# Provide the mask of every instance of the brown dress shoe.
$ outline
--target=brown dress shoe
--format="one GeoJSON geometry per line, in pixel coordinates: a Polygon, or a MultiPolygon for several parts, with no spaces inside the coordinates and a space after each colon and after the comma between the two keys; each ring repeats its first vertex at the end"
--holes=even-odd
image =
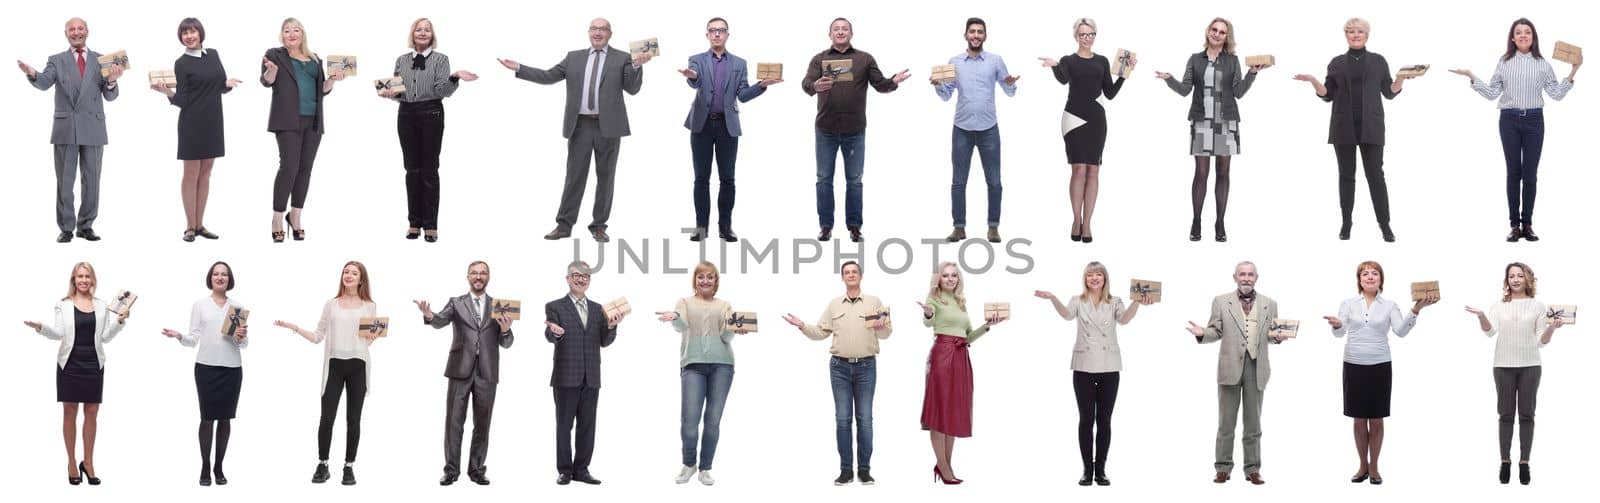
{"type": "Polygon", "coordinates": [[[987,234],[987,240],[992,243],[997,243],[1001,242],[1001,238],[998,231],[998,227],[990,227],[987,234]]]}
{"type": "Polygon", "coordinates": [[[1251,484],[1256,485],[1261,485],[1265,483],[1264,479],[1262,479],[1259,473],[1251,473],[1247,475],[1247,479],[1251,484]]]}
{"type": "Polygon", "coordinates": [[[570,230],[558,227],[544,236],[544,239],[549,240],[557,240],[570,237],[570,230]]]}
{"type": "Polygon", "coordinates": [[[966,239],[966,235],[963,228],[957,227],[947,236],[946,241],[949,242],[957,242],[962,241],[966,239]]]}
{"type": "Polygon", "coordinates": [[[862,242],[863,238],[860,227],[848,227],[851,242],[862,242]]]}
{"type": "Polygon", "coordinates": [[[593,239],[597,242],[603,243],[609,241],[609,237],[605,230],[606,229],[593,229],[591,231],[593,239]]]}
{"type": "Polygon", "coordinates": [[[1213,482],[1219,484],[1227,482],[1230,478],[1230,474],[1227,472],[1220,472],[1220,471],[1216,473],[1213,482]]]}
{"type": "Polygon", "coordinates": [[[822,227],[817,237],[817,240],[826,242],[831,240],[831,227],[822,227]]]}

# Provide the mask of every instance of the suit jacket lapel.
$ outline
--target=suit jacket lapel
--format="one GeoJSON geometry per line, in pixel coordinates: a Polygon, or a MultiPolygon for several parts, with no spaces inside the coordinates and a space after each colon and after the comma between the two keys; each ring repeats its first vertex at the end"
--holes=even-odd
{"type": "Polygon", "coordinates": [[[484,314],[479,317],[480,329],[490,326],[494,323],[493,318],[497,317],[493,310],[493,306],[494,306],[492,298],[485,293],[483,301],[484,303],[484,314]]]}
{"type": "Polygon", "coordinates": [[[1226,308],[1234,320],[1236,326],[1241,336],[1244,336],[1244,328],[1245,324],[1243,319],[1242,306],[1240,306],[1236,295],[1230,295],[1225,300],[1226,308]]]}

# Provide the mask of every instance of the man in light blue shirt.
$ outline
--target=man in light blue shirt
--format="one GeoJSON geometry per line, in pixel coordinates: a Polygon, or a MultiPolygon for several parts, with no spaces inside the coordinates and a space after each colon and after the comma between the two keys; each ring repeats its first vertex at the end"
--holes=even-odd
{"type": "Polygon", "coordinates": [[[966,51],[950,59],[949,64],[956,66],[956,79],[942,83],[937,77],[929,79],[940,99],[947,101],[959,90],[952,134],[952,155],[953,175],[951,192],[954,229],[946,241],[957,242],[966,239],[964,227],[966,219],[966,184],[971,166],[972,150],[977,150],[982,162],[988,193],[988,241],[1000,243],[998,230],[1001,200],[1000,162],[1001,144],[997,122],[995,88],[997,84],[1009,96],[1014,96],[1019,76],[1009,75],[1001,56],[983,51],[986,38],[986,24],[981,18],[968,18],[965,27],[966,51]]]}

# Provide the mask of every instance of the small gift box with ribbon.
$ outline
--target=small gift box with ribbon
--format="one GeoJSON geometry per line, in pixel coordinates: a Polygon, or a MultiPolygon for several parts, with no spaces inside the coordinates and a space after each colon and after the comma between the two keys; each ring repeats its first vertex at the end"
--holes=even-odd
{"type": "Polygon", "coordinates": [[[783,63],[757,63],[757,80],[781,80],[783,72],[783,63]]]}
{"type": "Polygon", "coordinates": [[[758,332],[758,322],[756,313],[752,312],[733,312],[727,320],[727,330],[743,330],[752,333],[758,332]]]}
{"type": "Polygon", "coordinates": [[[112,53],[99,56],[97,60],[100,66],[100,73],[103,78],[109,77],[112,66],[120,66],[125,71],[131,69],[128,57],[125,50],[120,50],[112,53]]]}
{"type": "Polygon", "coordinates": [[[603,309],[607,318],[612,319],[617,319],[632,313],[631,306],[626,297],[620,297],[603,305],[603,309]]]}
{"type": "Polygon", "coordinates": [[[1421,77],[1426,74],[1431,65],[1423,64],[1418,65],[1412,65],[1401,67],[1398,71],[1396,77],[1401,79],[1421,77]]]}
{"type": "Polygon", "coordinates": [[[1245,59],[1245,63],[1247,67],[1261,66],[1271,66],[1275,64],[1275,57],[1271,55],[1258,55],[1254,56],[1247,56],[1245,59]]]}
{"type": "Polygon", "coordinates": [[[1130,287],[1130,301],[1136,302],[1141,300],[1144,295],[1149,295],[1152,303],[1160,303],[1162,295],[1162,283],[1157,281],[1152,281],[1136,279],[1132,279],[1130,287]]]}
{"type": "Polygon", "coordinates": [[[652,37],[644,40],[629,42],[629,51],[631,56],[637,56],[641,54],[647,54],[653,58],[660,56],[659,46],[657,38],[652,37]]]}
{"type": "Polygon", "coordinates": [[[853,81],[853,61],[849,59],[837,59],[833,60],[821,60],[822,70],[823,77],[831,77],[836,82],[848,82],[853,81]]]}
{"type": "Polygon", "coordinates": [[[984,320],[988,320],[992,317],[1002,321],[1010,319],[1010,311],[1011,307],[1009,302],[984,303],[984,320]]]}
{"type": "Polygon", "coordinates": [[[379,92],[386,90],[390,91],[397,96],[406,92],[406,88],[402,77],[397,76],[393,77],[375,79],[375,90],[379,92]]]}
{"type": "Polygon", "coordinates": [[[149,81],[152,85],[159,84],[166,88],[171,89],[176,87],[177,83],[175,74],[173,70],[157,70],[149,72],[149,81]]]}
{"type": "Polygon", "coordinates": [[[223,336],[229,338],[233,337],[239,328],[247,326],[247,322],[250,311],[241,307],[229,305],[220,331],[223,336]]]}
{"type": "Polygon", "coordinates": [[[492,300],[491,313],[491,318],[497,318],[503,315],[512,321],[520,320],[521,309],[520,308],[520,301],[515,300],[499,299],[497,298],[492,300]]]}
{"type": "Polygon", "coordinates": [[[1558,318],[1562,319],[1564,324],[1569,325],[1575,325],[1577,322],[1577,316],[1578,310],[1576,305],[1549,305],[1545,316],[1547,321],[1558,318]]]}
{"type": "Polygon", "coordinates": [[[1131,76],[1135,66],[1137,54],[1128,50],[1119,48],[1114,53],[1115,57],[1112,58],[1112,74],[1119,78],[1125,79],[1131,76]]]}
{"type": "Polygon", "coordinates": [[[1419,301],[1423,300],[1431,295],[1436,298],[1440,296],[1440,286],[1438,281],[1425,281],[1421,282],[1415,282],[1411,283],[1411,297],[1413,301],[1419,301]]]}
{"type": "Polygon", "coordinates": [[[120,313],[128,309],[136,302],[139,296],[126,290],[121,290],[113,299],[112,305],[108,306],[108,311],[112,313],[120,313]]]}
{"type": "Polygon", "coordinates": [[[389,326],[389,317],[362,317],[359,321],[358,329],[365,335],[373,337],[386,337],[389,326]]]}
{"type": "Polygon", "coordinates": [[[1552,59],[1570,64],[1576,64],[1581,60],[1582,52],[1582,48],[1562,41],[1556,41],[1552,59]]]}
{"type": "Polygon", "coordinates": [[[1271,319],[1267,326],[1267,335],[1285,338],[1296,338],[1300,323],[1298,320],[1280,319],[1271,319]]]}
{"type": "Polygon", "coordinates": [[[870,329],[874,321],[882,320],[884,329],[887,330],[892,328],[892,320],[889,306],[880,307],[878,311],[872,314],[862,316],[866,325],[870,329]]]}
{"type": "Polygon", "coordinates": [[[932,67],[931,74],[931,78],[935,81],[941,84],[946,84],[954,82],[957,78],[957,73],[956,66],[952,64],[946,64],[944,65],[936,65],[932,67]]]}
{"type": "Polygon", "coordinates": [[[328,55],[326,61],[327,70],[330,74],[337,70],[342,70],[347,78],[357,76],[358,65],[356,56],[344,55],[328,55]]]}

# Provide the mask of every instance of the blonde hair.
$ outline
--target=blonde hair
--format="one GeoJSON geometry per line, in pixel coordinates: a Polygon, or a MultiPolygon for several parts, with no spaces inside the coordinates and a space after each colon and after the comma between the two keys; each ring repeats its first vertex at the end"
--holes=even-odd
{"type": "Polygon", "coordinates": [[[944,293],[941,288],[941,280],[943,272],[946,268],[954,268],[958,280],[955,288],[952,293],[957,305],[961,310],[965,311],[966,307],[964,293],[964,277],[959,266],[953,262],[946,261],[941,263],[936,267],[932,276],[930,287],[927,297],[932,302],[942,302],[944,293]]]}
{"type": "Polygon", "coordinates": [[[1084,17],[1075,21],[1072,30],[1073,36],[1075,39],[1079,26],[1089,26],[1093,32],[1098,30],[1096,22],[1091,18],[1084,17]]]}
{"type": "MultiPolygon", "coordinates": [[[[422,22],[428,22],[432,36],[426,49],[435,49],[437,46],[437,34],[430,19],[425,17],[416,19],[412,24],[408,33],[407,46],[412,48],[413,50],[417,50],[414,44],[414,33],[422,22]]],[[[305,39],[302,36],[302,41],[305,39]]]]}
{"type": "Polygon", "coordinates": [[[1110,277],[1105,266],[1101,263],[1097,261],[1092,261],[1086,265],[1083,274],[1083,290],[1078,299],[1085,302],[1093,301],[1103,303],[1110,302],[1112,297],[1109,292],[1110,277]],[[1100,273],[1104,279],[1098,299],[1089,299],[1090,289],[1087,279],[1089,275],[1095,273],[1100,273]]]}
{"type": "Polygon", "coordinates": [[[1509,275],[1512,268],[1518,268],[1522,270],[1525,276],[1524,289],[1524,293],[1530,298],[1535,297],[1537,281],[1533,270],[1526,264],[1519,262],[1513,262],[1506,265],[1503,281],[1503,295],[1502,302],[1508,302],[1512,300],[1512,292],[1509,280],[1509,275]]]}
{"type": "Polygon", "coordinates": [[[1370,23],[1365,19],[1357,17],[1353,17],[1345,22],[1344,29],[1349,29],[1356,26],[1360,26],[1365,31],[1369,33],[1371,32],[1370,23]]]}
{"type": "Polygon", "coordinates": [[[1234,29],[1231,21],[1221,17],[1215,17],[1206,27],[1203,49],[1209,49],[1209,33],[1211,26],[1219,22],[1223,23],[1226,27],[1226,32],[1222,50],[1229,54],[1235,54],[1236,41],[1234,35],[1234,29]]]}
{"type": "Polygon", "coordinates": [[[73,266],[71,274],[69,276],[69,287],[66,295],[62,300],[70,300],[76,292],[75,279],[77,272],[81,269],[87,270],[90,277],[90,282],[89,295],[92,298],[97,287],[97,278],[95,270],[91,264],[87,262],[78,262],[73,266]]]}
{"type": "Polygon", "coordinates": [[[698,285],[697,277],[703,273],[709,273],[713,281],[713,285],[711,289],[711,295],[714,297],[720,288],[720,274],[713,263],[706,261],[702,261],[694,267],[691,279],[691,287],[698,295],[698,291],[693,289],[698,285]]]}
{"type": "Polygon", "coordinates": [[[313,60],[319,60],[316,54],[309,49],[308,38],[306,31],[302,23],[296,18],[290,17],[284,19],[280,26],[280,44],[287,48],[286,44],[283,41],[283,37],[282,33],[284,29],[292,25],[301,31],[301,37],[299,47],[301,52],[308,56],[313,60]]]}

